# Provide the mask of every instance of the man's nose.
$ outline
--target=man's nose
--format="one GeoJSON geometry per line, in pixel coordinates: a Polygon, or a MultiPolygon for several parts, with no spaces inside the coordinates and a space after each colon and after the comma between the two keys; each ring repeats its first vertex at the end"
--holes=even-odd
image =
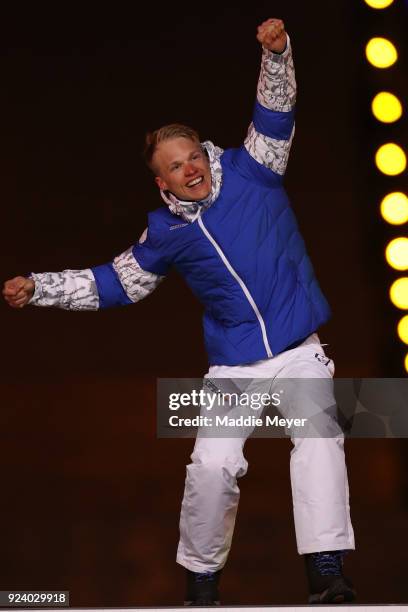
{"type": "Polygon", "coordinates": [[[195,173],[196,171],[195,165],[190,162],[186,162],[184,168],[184,172],[186,176],[188,176],[195,173]]]}

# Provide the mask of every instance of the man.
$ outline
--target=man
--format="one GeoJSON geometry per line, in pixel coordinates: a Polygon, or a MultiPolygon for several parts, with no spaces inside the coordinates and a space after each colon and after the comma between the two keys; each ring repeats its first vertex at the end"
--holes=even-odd
{"type": "MultiPolygon", "coordinates": [[[[4,296],[12,307],[21,307],[28,303],[79,310],[134,303],[149,294],[164,278],[171,264],[176,267],[205,306],[204,331],[212,378],[257,379],[297,378],[332,379],[334,362],[326,358],[315,331],[329,318],[329,309],[317,283],[282,183],[294,131],[295,80],[290,42],[281,20],[270,18],[258,27],[257,40],[264,46],[254,114],[243,147],[223,151],[208,141],[201,144],[197,133],[189,127],[176,124],[166,126],[147,136],[145,155],[166,206],[149,213],[149,225],[136,245],[114,259],[112,263],[81,271],[66,270],[59,273],[32,274],[30,278],[17,277],[5,283],[4,296]]],[[[291,478],[298,552],[305,556],[311,603],[335,603],[354,600],[354,588],[341,572],[344,552],[355,547],[349,512],[348,491],[342,433],[331,436],[292,438],[294,446],[291,456],[291,478]]],[[[213,605],[219,602],[218,582],[230,548],[239,496],[236,479],[246,473],[247,465],[242,452],[247,433],[240,438],[198,437],[187,473],[185,492],[182,506],[177,561],[187,569],[187,605],[213,605]]],[[[322,415],[334,401],[332,395],[319,399],[322,415]]],[[[294,406],[300,410],[301,399],[294,406]]]]}

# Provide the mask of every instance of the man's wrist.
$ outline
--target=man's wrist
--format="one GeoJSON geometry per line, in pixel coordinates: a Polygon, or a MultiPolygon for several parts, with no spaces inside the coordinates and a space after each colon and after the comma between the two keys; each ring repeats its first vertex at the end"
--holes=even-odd
{"type": "Polygon", "coordinates": [[[286,43],[285,47],[281,52],[273,51],[263,46],[263,50],[272,61],[279,63],[285,62],[287,57],[289,56],[291,47],[291,43],[290,39],[288,35],[286,35],[286,43]]]}
{"type": "Polygon", "coordinates": [[[33,273],[28,273],[30,274],[26,275],[27,279],[31,280],[33,284],[33,288],[32,293],[28,302],[28,304],[36,302],[41,296],[41,284],[38,279],[36,281],[35,274],[33,273]]]}
{"type": "Polygon", "coordinates": [[[279,55],[280,55],[284,54],[287,49],[288,45],[288,44],[287,40],[285,46],[282,51],[272,51],[272,53],[279,55]]]}

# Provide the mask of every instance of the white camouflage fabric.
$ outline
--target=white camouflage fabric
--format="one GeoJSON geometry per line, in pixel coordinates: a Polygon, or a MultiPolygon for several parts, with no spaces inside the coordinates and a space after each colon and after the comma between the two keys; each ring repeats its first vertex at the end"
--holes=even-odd
{"type": "Polygon", "coordinates": [[[257,132],[252,122],[245,140],[245,146],[249,154],[259,163],[267,167],[279,175],[283,175],[285,173],[295,128],[293,127],[291,135],[289,140],[276,140],[257,132]]]}
{"type": "Polygon", "coordinates": [[[285,51],[280,54],[274,53],[263,47],[262,61],[257,89],[257,98],[260,104],[270,110],[282,112],[288,112],[294,107],[296,100],[296,87],[295,72],[289,36],[287,36],[287,45],[285,51]]]}
{"type": "Polygon", "coordinates": [[[43,306],[55,306],[63,309],[76,310],[97,310],[99,306],[99,298],[94,277],[90,269],[82,270],[65,270],[61,272],[32,273],[30,276],[35,283],[35,291],[29,303],[34,305],[43,306]]]}
{"type": "Polygon", "coordinates": [[[134,303],[141,300],[148,295],[164,280],[165,276],[160,276],[142,269],[135,258],[132,251],[133,247],[131,247],[120,255],[115,258],[113,263],[113,267],[117,274],[121,284],[127,295],[134,303]]]}

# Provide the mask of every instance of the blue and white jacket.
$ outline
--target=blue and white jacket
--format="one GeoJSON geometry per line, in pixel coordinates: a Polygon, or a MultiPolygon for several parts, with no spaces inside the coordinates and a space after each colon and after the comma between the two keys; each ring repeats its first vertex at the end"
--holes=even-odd
{"type": "Polygon", "coordinates": [[[209,157],[212,176],[212,190],[208,198],[201,202],[182,202],[170,193],[161,193],[167,205],[152,212],[148,215],[148,226],[138,243],[117,257],[110,263],[85,270],[67,270],[57,273],[32,274],[36,290],[30,303],[76,310],[95,309],[134,303],[147,296],[163,279],[171,266],[175,266],[205,308],[204,321],[205,343],[211,365],[238,365],[273,357],[312,333],[330,317],[329,307],[318,285],[283,184],[283,177],[294,132],[294,111],[296,88],[291,50],[289,40],[286,50],[278,55],[264,49],[253,118],[243,145],[236,149],[221,150],[210,142],[202,143],[209,157]]]}

